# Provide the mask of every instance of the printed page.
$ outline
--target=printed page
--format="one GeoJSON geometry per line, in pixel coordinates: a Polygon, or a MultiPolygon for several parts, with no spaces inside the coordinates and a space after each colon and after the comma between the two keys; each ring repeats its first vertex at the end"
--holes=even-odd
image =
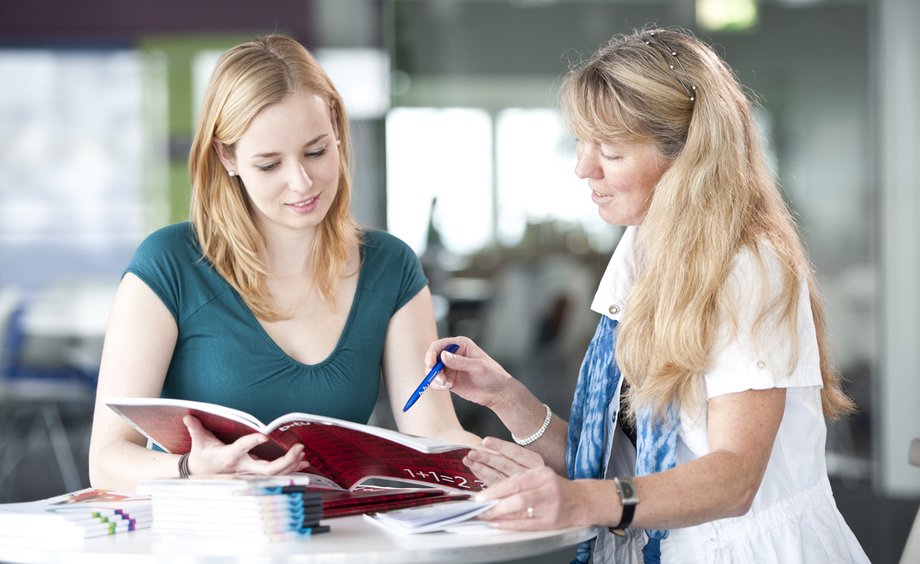
{"type": "Polygon", "coordinates": [[[296,435],[297,439],[284,439],[303,444],[311,472],[327,476],[346,489],[351,489],[370,479],[381,478],[408,484],[424,484],[446,490],[466,492],[479,491],[484,486],[462,461],[469,448],[460,447],[444,452],[421,452],[402,444],[377,435],[359,432],[342,426],[319,423],[304,424],[288,427],[284,432],[296,435]]]}
{"type": "Polygon", "coordinates": [[[498,501],[479,502],[472,500],[464,500],[386,512],[366,516],[367,519],[377,524],[398,532],[415,534],[442,530],[458,523],[472,519],[495,505],[498,501]]]}
{"type": "Polygon", "coordinates": [[[421,452],[444,452],[458,449],[467,448],[463,445],[446,442],[435,438],[414,436],[393,430],[320,415],[304,413],[289,413],[278,418],[265,426],[266,430],[273,431],[277,429],[281,432],[285,432],[296,426],[307,426],[315,424],[324,424],[376,436],[411,448],[421,452]]]}

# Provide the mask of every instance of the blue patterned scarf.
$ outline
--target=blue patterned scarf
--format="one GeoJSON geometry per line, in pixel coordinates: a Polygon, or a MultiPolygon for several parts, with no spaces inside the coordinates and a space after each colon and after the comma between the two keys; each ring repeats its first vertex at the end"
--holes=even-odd
{"type": "MultiPolygon", "coordinates": [[[[617,321],[602,315],[594,336],[589,345],[581,367],[570,414],[566,460],[569,479],[588,478],[599,479],[604,477],[604,470],[609,459],[619,408],[619,394],[621,374],[615,360],[617,321]]],[[[651,413],[643,412],[637,413],[637,475],[659,472],[675,466],[676,461],[677,417],[672,409],[666,422],[652,420],[651,413]]],[[[660,562],[660,539],[667,537],[667,531],[650,529],[645,531],[649,539],[642,551],[646,564],[660,562]]],[[[585,564],[589,561],[594,539],[579,545],[574,563],[585,564]]]]}
{"type": "MultiPolygon", "coordinates": [[[[637,452],[636,475],[640,476],[663,471],[672,468],[676,465],[676,452],[678,432],[679,415],[672,406],[668,411],[666,419],[654,418],[650,409],[638,410],[636,423],[637,433],[637,452]]],[[[659,564],[661,560],[660,553],[660,541],[668,536],[668,530],[652,529],[645,529],[648,539],[642,551],[645,564],[659,564]]]]}

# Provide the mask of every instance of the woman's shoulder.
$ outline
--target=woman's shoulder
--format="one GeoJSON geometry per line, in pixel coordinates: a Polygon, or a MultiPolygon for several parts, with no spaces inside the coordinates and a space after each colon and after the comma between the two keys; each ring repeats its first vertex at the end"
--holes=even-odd
{"type": "Polygon", "coordinates": [[[190,222],[181,222],[162,227],[149,234],[140,245],[139,250],[151,252],[171,254],[182,251],[200,253],[200,249],[195,232],[190,222]]]}
{"type": "Polygon", "coordinates": [[[760,240],[754,245],[744,245],[737,251],[732,260],[727,279],[728,284],[745,294],[749,294],[754,290],[771,295],[781,293],[783,289],[790,287],[785,284],[786,278],[790,274],[798,278],[800,284],[804,281],[801,272],[797,272],[797,265],[787,263],[780,254],[772,242],[768,240],[760,240]]]}
{"type": "Polygon", "coordinates": [[[161,276],[168,272],[176,273],[190,269],[201,263],[202,255],[200,247],[192,225],[187,222],[183,222],[166,226],[153,231],[141,242],[134,255],[128,269],[138,275],[145,273],[149,276],[161,276]]]}
{"type": "Polygon", "coordinates": [[[418,257],[409,245],[394,235],[380,230],[367,230],[362,233],[361,287],[381,296],[388,296],[387,300],[394,299],[398,309],[427,284],[427,279],[423,271],[418,257]]]}
{"type": "Polygon", "coordinates": [[[138,277],[155,292],[173,313],[177,320],[184,319],[188,312],[196,310],[201,304],[206,303],[216,295],[226,291],[230,286],[203,256],[192,223],[182,222],[157,229],[142,242],[126,270],[138,277]]]}
{"type": "Polygon", "coordinates": [[[362,243],[366,245],[391,246],[391,245],[402,246],[408,246],[404,241],[391,233],[385,230],[370,228],[364,228],[361,232],[362,243]]]}
{"type": "Polygon", "coordinates": [[[366,229],[361,232],[361,245],[363,253],[366,258],[370,256],[387,258],[416,256],[411,247],[401,239],[390,233],[382,230],[374,229],[366,229]]]}

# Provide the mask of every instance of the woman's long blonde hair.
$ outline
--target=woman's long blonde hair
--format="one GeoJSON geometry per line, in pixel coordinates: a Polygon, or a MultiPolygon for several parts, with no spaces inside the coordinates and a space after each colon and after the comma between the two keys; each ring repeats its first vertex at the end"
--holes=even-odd
{"type": "MultiPolygon", "coordinates": [[[[795,222],[766,165],[751,105],[730,69],[708,46],[684,31],[656,29],[615,37],[567,75],[561,89],[560,108],[578,138],[593,141],[617,140],[654,143],[672,162],[658,183],[637,237],[638,275],[618,332],[616,358],[630,386],[631,405],[650,405],[661,415],[673,402],[690,407],[701,401],[702,375],[710,368],[720,320],[736,318],[739,301],[726,293],[726,283],[735,255],[747,248],[758,257],[761,244],[769,244],[783,273],[779,299],[763,306],[753,326],[754,332],[773,330],[762,322],[775,316],[795,344],[800,283],[803,279],[808,285],[819,350],[824,414],[831,418],[854,410],[852,401],[842,391],[840,377],[831,364],[828,352],[825,317],[810,266],[796,231],[795,222]]],[[[791,371],[798,355],[793,347],[791,371]]]]}
{"type": "Polygon", "coordinates": [[[265,282],[269,273],[264,261],[265,251],[264,241],[254,221],[247,195],[238,177],[229,177],[212,143],[221,143],[230,155],[256,115],[265,107],[279,102],[290,92],[309,92],[325,99],[340,143],[338,147],[340,160],[338,189],[329,211],[318,228],[313,250],[315,281],[321,296],[334,305],[333,290],[359,237],[359,231],[350,211],[349,141],[348,121],[340,95],[322,68],[300,43],[286,36],[270,35],[234,46],[221,57],[208,85],[189,155],[189,171],[192,188],[190,216],[204,255],[240,295],[257,317],[268,320],[282,319],[283,315],[275,309],[265,282]]]}

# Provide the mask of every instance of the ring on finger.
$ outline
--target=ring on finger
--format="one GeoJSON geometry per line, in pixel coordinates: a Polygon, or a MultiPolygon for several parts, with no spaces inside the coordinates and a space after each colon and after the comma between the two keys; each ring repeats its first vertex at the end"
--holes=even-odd
{"type": "Polygon", "coordinates": [[[526,512],[527,518],[531,520],[534,516],[534,510],[532,506],[528,506],[526,512]]]}

